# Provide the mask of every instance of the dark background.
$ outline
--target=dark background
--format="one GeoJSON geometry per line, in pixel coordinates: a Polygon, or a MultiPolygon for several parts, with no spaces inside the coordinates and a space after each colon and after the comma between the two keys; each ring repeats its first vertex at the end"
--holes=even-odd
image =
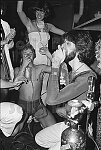
{"type": "MultiPolygon", "coordinates": [[[[54,11],[55,15],[49,22],[53,23],[56,26],[66,31],[69,31],[72,27],[74,14],[77,14],[79,12],[79,8],[80,0],[47,0],[51,5],[54,11]]],[[[17,1],[15,0],[5,0],[7,4],[7,9],[5,18],[11,25],[16,27],[17,29],[22,28],[23,25],[22,24],[18,16],[16,11],[17,7],[17,1]]],[[[84,12],[83,16],[80,21],[80,24],[93,18],[94,18],[94,14],[101,10],[101,0],[84,0],[84,12]]],[[[24,9],[27,15],[27,10],[30,6],[34,6],[37,1],[39,0],[27,0],[25,1],[24,2],[24,9]]]]}
{"type": "MultiPolygon", "coordinates": [[[[55,17],[54,15],[53,19],[49,20],[49,22],[53,23],[53,24],[62,29],[68,31],[66,30],[70,30],[72,25],[73,18],[73,14],[74,0],[47,0],[51,5],[52,6],[55,13],[55,17]]],[[[7,8],[5,18],[10,24],[11,26],[15,26],[17,29],[22,28],[23,25],[22,24],[19,18],[16,10],[17,8],[17,1],[9,1],[5,0],[7,5],[7,8]]],[[[39,0],[35,0],[31,1],[32,0],[28,1],[24,1],[24,9],[27,15],[27,10],[30,6],[34,6],[34,4],[39,0]]]]}

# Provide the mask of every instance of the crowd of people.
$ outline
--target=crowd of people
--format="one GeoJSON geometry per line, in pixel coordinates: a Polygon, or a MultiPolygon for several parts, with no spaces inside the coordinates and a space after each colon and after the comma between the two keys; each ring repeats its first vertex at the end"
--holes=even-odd
{"type": "MultiPolygon", "coordinates": [[[[70,113],[72,108],[67,103],[76,99],[80,103],[86,106],[89,110],[92,109],[93,101],[87,101],[87,94],[89,86],[88,83],[88,78],[93,77],[97,81],[101,76],[101,35],[99,35],[98,42],[94,43],[90,34],[89,31],[78,31],[72,30],[67,33],[51,24],[44,21],[49,15],[49,11],[48,4],[40,1],[36,7],[29,8],[29,11],[33,11],[34,15],[32,20],[27,17],[23,9],[23,1],[17,1],[17,12],[22,22],[26,26],[28,36],[28,40],[26,44],[22,46],[21,53],[21,59],[20,66],[15,68],[12,67],[12,63],[10,58],[9,51],[14,45],[14,41],[13,40],[16,33],[15,29],[11,29],[8,23],[2,20],[1,24],[3,29],[2,32],[2,38],[0,43],[1,49],[1,63],[0,68],[1,74],[0,78],[1,90],[2,96],[1,94],[0,111],[0,129],[4,136],[9,137],[14,136],[23,129],[24,124],[28,121],[29,117],[40,123],[42,130],[38,132],[34,138],[37,144],[50,150],[61,150],[61,134],[67,127],[64,121],[58,123],[53,113],[49,109],[48,111],[47,105],[58,106],[63,103],[62,107],[57,107],[56,112],[58,115],[66,118],[67,112],[70,113]],[[52,32],[61,36],[61,41],[56,50],[51,54],[48,47],[48,42],[50,38],[49,32],[52,32]],[[67,73],[65,79],[67,78],[70,81],[65,82],[65,86],[60,90],[60,85],[61,65],[64,64],[67,66],[67,73]],[[18,90],[19,96],[17,103],[11,102],[12,101],[7,102],[6,99],[9,90],[13,90],[11,89],[18,90]],[[71,71],[68,71],[68,65],[71,69],[71,71]],[[10,65],[7,67],[7,60],[10,65]]],[[[96,92],[97,90],[99,102],[101,99],[101,81],[99,81],[97,87],[95,84],[95,88],[99,89],[94,91],[96,97],[96,92]]],[[[4,7],[1,8],[2,15],[4,12],[4,7]]],[[[101,147],[100,143],[98,147],[101,147]]],[[[69,149],[69,143],[68,146],[69,149]]]]}

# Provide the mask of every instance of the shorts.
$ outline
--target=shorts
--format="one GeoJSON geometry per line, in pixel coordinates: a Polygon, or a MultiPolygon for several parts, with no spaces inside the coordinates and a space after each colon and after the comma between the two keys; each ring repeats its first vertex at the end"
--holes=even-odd
{"type": "Polygon", "coordinates": [[[34,118],[40,119],[47,116],[48,114],[48,112],[46,108],[42,102],[42,100],[40,99],[33,101],[28,101],[22,100],[20,99],[18,103],[19,107],[20,105],[28,115],[32,115],[36,117],[34,118]]]}

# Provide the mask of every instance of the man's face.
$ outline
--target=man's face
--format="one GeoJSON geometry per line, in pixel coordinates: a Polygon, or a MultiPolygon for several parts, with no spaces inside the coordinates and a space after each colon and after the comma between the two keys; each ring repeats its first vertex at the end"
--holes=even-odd
{"type": "Polygon", "coordinates": [[[34,56],[34,54],[31,49],[26,49],[28,50],[24,50],[23,53],[23,59],[28,59],[33,60],[34,56]]]}
{"type": "Polygon", "coordinates": [[[36,11],[36,19],[41,21],[42,20],[44,19],[45,13],[42,11],[36,11]]]}
{"type": "Polygon", "coordinates": [[[63,46],[61,46],[64,51],[65,51],[66,56],[68,56],[72,53],[76,51],[76,49],[75,44],[69,41],[65,40],[65,42],[61,45],[63,46]]]}

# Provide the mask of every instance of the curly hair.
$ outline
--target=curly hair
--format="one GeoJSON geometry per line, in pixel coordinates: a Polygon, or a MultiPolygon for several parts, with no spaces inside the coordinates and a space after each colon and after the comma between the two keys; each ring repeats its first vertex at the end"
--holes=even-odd
{"type": "Polygon", "coordinates": [[[31,50],[34,55],[34,59],[36,56],[35,49],[33,47],[30,43],[26,43],[28,44],[23,45],[21,49],[21,51],[20,55],[21,53],[20,58],[20,65],[22,65],[23,61],[23,53],[29,49],[31,50]]]}
{"type": "Polygon", "coordinates": [[[94,43],[90,34],[88,31],[84,31],[86,32],[82,32],[78,34],[76,42],[76,48],[78,53],[79,51],[78,58],[81,62],[87,63],[85,64],[89,65],[93,64],[93,62],[94,62],[96,58],[95,55],[96,57],[95,52],[94,43]]]}
{"type": "Polygon", "coordinates": [[[99,35],[99,39],[95,44],[95,48],[96,58],[98,62],[98,66],[101,70],[101,34],[99,35]]]}
{"type": "Polygon", "coordinates": [[[63,44],[65,41],[65,39],[69,41],[74,43],[75,45],[75,39],[77,31],[75,30],[71,30],[73,31],[66,32],[62,35],[60,40],[60,44],[63,44]]]}
{"type": "Polygon", "coordinates": [[[90,34],[88,31],[83,31],[73,30],[69,32],[64,34],[63,37],[64,41],[66,38],[67,40],[72,42],[74,43],[76,47],[76,51],[78,54],[78,58],[80,61],[81,62],[82,62],[90,66],[94,62],[96,58],[95,56],[96,56],[95,54],[94,43],[90,34]]]}
{"type": "MultiPolygon", "coordinates": [[[[36,10],[39,10],[44,12],[45,13],[44,20],[48,18],[50,18],[54,17],[55,14],[53,9],[50,3],[48,2],[46,1],[48,0],[39,0],[36,4],[36,6],[34,3],[34,6],[28,8],[28,14],[31,19],[31,20],[35,20],[36,18],[36,10]]],[[[33,5],[33,4],[32,3],[32,5],[33,5]]]]}
{"type": "Polygon", "coordinates": [[[35,51],[35,50],[31,44],[29,43],[26,44],[22,47],[21,52],[22,53],[27,50],[29,49],[34,53],[32,54],[36,54],[35,51]]]}

